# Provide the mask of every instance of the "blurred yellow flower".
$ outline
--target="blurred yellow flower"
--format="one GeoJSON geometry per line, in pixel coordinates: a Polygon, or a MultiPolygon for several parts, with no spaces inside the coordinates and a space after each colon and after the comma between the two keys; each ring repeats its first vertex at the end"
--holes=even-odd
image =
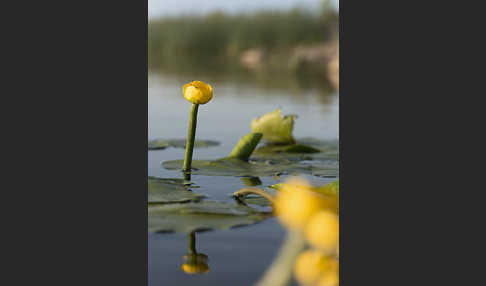
{"type": "Polygon", "coordinates": [[[194,104],[204,104],[208,102],[212,99],[213,94],[212,87],[208,84],[205,83],[201,81],[194,81],[192,82],[184,85],[183,90],[184,97],[189,101],[193,103],[194,104]]]}
{"type": "Polygon", "coordinates": [[[332,254],[336,253],[338,248],[339,242],[339,219],[337,215],[328,211],[320,211],[313,216],[306,227],[305,232],[306,237],[310,245],[323,251],[327,253],[332,254]]]}
{"type": "Polygon", "coordinates": [[[326,276],[332,276],[332,274],[338,272],[338,264],[337,260],[326,256],[321,252],[317,250],[308,250],[301,253],[298,257],[294,266],[294,274],[296,279],[300,284],[312,286],[321,280],[326,276]]]}
{"type": "Polygon", "coordinates": [[[319,286],[338,286],[339,284],[339,272],[328,272],[320,279],[318,284],[316,285],[319,286]]]}
{"type": "Polygon", "coordinates": [[[274,205],[274,209],[280,221],[285,225],[293,229],[303,229],[311,217],[320,210],[337,208],[337,200],[328,199],[327,197],[318,193],[311,191],[312,187],[304,179],[294,178],[284,184],[276,197],[274,205]]]}

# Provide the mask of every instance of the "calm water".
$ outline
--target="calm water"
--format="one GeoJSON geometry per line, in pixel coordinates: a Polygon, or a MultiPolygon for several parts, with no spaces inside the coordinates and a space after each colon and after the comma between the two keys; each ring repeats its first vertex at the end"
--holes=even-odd
{"type": "MultiPolygon", "coordinates": [[[[315,137],[321,139],[338,139],[338,94],[324,92],[320,89],[263,87],[251,83],[241,84],[234,80],[225,80],[213,78],[169,76],[155,73],[149,73],[148,90],[148,129],[149,139],[162,138],[186,138],[190,104],[182,97],[182,85],[193,80],[204,80],[213,86],[214,96],[211,102],[199,108],[196,138],[215,140],[221,142],[221,146],[194,150],[194,159],[213,159],[223,157],[230,152],[241,136],[251,131],[250,126],[251,119],[278,108],[282,109],[283,114],[295,114],[299,115],[294,128],[295,137],[315,137]]],[[[248,286],[256,282],[275,257],[286,232],[274,218],[254,225],[223,231],[204,232],[196,234],[196,247],[198,252],[206,254],[209,258],[210,273],[192,276],[185,274],[181,269],[183,255],[187,252],[187,234],[149,234],[148,248],[149,286],[190,285],[217,285],[248,286]]],[[[231,201],[231,193],[245,186],[240,178],[226,177],[212,177],[193,175],[191,180],[201,187],[193,190],[198,193],[203,193],[212,200],[231,201]]],[[[160,163],[164,161],[184,158],[184,149],[171,148],[158,151],[148,151],[148,175],[169,178],[182,178],[181,173],[177,171],[169,171],[162,168],[160,163]]],[[[264,186],[277,183],[272,177],[260,178],[264,186]]],[[[321,184],[334,180],[312,177],[307,177],[313,182],[321,184]]]]}

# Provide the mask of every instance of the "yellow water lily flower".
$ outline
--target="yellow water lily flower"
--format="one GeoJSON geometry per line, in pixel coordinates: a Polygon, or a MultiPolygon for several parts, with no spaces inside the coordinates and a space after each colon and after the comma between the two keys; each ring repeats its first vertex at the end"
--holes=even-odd
{"type": "Polygon", "coordinates": [[[307,225],[305,230],[305,234],[306,238],[310,245],[320,250],[330,254],[336,254],[339,244],[339,219],[337,215],[328,211],[321,211],[312,216],[312,217],[307,225]]]}
{"type": "Polygon", "coordinates": [[[194,81],[192,82],[184,85],[183,90],[183,94],[185,98],[189,101],[194,104],[205,104],[211,100],[213,95],[213,91],[211,86],[208,84],[201,81],[194,81]]]}
{"type": "Polygon", "coordinates": [[[317,285],[318,286],[338,286],[339,284],[339,272],[328,272],[330,273],[326,273],[319,281],[317,285]]]}
{"type": "Polygon", "coordinates": [[[298,178],[293,178],[283,185],[275,199],[274,210],[279,219],[284,225],[293,229],[303,229],[313,215],[321,210],[330,209],[337,210],[337,199],[330,199],[325,196],[313,191],[311,186],[305,180],[298,178]]]}
{"type": "Polygon", "coordinates": [[[324,277],[328,275],[332,276],[332,273],[338,272],[338,260],[328,257],[321,252],[317,250],[306,250],[299,255],[294,266],[294,275],[296,279],[300,284],[305,285],[314,285],[324,277]]]}

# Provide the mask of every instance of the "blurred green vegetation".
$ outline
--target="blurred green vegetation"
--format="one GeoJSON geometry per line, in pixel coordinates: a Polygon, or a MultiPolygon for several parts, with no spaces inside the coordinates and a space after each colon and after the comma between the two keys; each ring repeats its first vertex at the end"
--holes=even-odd
{"type": "Polygon", "coordinates": [[[286,11],[264,11],[237,15],[218,12],[203,16],[181,16],[164,18],[148,21],[148,68],[153,72],[182,75],[186,77],[216,79],[235,79],[239,82],[250,82],[265,86],[280,86],[285,85],[291,88],[300,88],[319,87],[320,89],[331,90],[328,74],[327,64],[337,48],[339,18],[337,11],[331,8],[328,1],[323,1],[321,11],[308,11],[297,9],[286,11]]]}
{"type": "Polygon", "coordinates": [[[227,15],[219,12],[204,16],[184,16],[176,18],[167,18],[150,21],[148,28],[148,43],[149,67],[167,67],[181,65],[200,65],[206,67],[210,64],[212,68],[221,68],[222,63],[231,64],[236,63],[238,55],[245,50],[258,47],[266,52],[278,53],[297,45],[323,42],[332,38],[336,26],[332,25],[337,22],[337,13],[328,12],[317,15],[297,9],[291,11],[281,12],[260,12],[249,15],[227,15]]]}

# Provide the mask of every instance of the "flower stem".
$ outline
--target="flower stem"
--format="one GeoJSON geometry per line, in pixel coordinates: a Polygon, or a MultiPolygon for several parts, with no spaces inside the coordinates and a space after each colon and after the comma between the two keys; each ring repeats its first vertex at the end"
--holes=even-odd
{"type": "Polygon", "coordinates": [[[183,169],[184,172],[190,172],[191,170],[192,158],[195,139],[196,128],[197,122],[197,118],[198,108],[199,104],[192,104],[191,108],[189,124],[187,139],[186,145],[186,149],[184,162],[183,169]]]}
{"type": "Polygon", "coordinates": [[[228,154],[228,158],[237,158],[244,161],[248,161],[249,158],[253,152],[260,141],[263,135],[262,133],[249,133],[241,138],[240,140],[229,155],[228,154]]]}
{"type": "Polygon", "coordinates": [[[266,271],[261,279],[254,286],[285,286],[290,284],[292,276],[292,270],[296,260],[298,256],[305,247],[305,240],[301,234],[296,232],[289,232],[286,239],[281,248],[277,256],[270,266],[266,271]]]}
{"type": "Polygon", "coordinates": [[[273,205],[275,201],[275,200],[274,196],[271,194],[262,189],[256,188],[243,188],[233,193],[234,196],[238,198],[241,197],[242,197],[248,194],[256,194],[261,196],[265,198],[271,202],[273,205]]]}

